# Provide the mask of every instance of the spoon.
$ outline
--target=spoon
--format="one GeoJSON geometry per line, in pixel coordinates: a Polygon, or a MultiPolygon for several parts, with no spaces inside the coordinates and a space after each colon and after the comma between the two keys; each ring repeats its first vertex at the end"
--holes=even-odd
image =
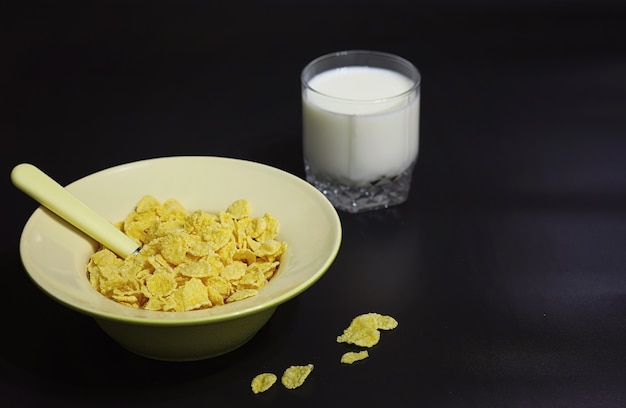
{"type": "Polygon", "coordinates": [[[90,208],[34,165],[26,163],[15,165],[11,173],[11,179],[14,185],[54,213],[106,247],[124,259],[134,253],[138,252],[140,248],[136,242],[90,208]]]}

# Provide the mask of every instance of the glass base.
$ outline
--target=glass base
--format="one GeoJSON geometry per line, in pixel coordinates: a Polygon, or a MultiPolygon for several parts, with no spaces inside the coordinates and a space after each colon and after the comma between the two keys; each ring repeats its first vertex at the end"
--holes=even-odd
{"type": "Polygon", "coordinates": [[[385,208],[403,203],[407,200],[411,184],[413,165],[397,176],[391,177],[385,177],[363,186],[350,186],[338,184],[336,182],[323,179],[313,173],[309,167],[305,165],[306,177],[307,181],[314,186],[325,195],[336,209],[352,213],[356,213],[360,212],[385,208]]]}

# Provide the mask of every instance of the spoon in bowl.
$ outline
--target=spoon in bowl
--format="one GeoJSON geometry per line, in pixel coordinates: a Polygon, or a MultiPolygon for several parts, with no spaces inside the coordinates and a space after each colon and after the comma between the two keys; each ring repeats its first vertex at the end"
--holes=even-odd
{"type": "Polygon", "coordinates": [[[11,179],[14,185],[54,213],[106,247],[124,259],[134,253],[138,252],[140,248],[136,242],[90,208],[67,190],[35,166],[26,162],[15,166],[11,173],[11,179]]]}

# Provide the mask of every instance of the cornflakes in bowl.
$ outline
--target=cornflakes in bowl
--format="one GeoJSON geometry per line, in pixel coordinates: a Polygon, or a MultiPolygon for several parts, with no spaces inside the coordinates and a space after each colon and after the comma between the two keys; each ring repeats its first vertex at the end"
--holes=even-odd
{"type": "Polygon", "coordinates": [[[96,273],[88,271],[96,253],[101,265],[111,264],[98,272],[110,277],[121,273],[114,266],[126,261],[105,259],[111,255],[96,242],[44,208],[37,208],[25,224],[20,241],[20,253],[25,269],[35,284],[50,297],[78,312],[91,316],[106,333],[128,350],[149,358],[171,361],[199,360],[225,354],[244,345],[268,322],[277,307],[303,292],[321,278],[334,261],[341,243],[341,226],[337,212],[323,195],[302,179],[279,169],[250,161],[220,157],[182,156],[150,159],[121,165],[97,172],[69,184],[66,188],[98,213],[113,223],[126,223],[129,235],[143,244],[142,238],[161,239],[163,251],[146,257],[143,271],[135,271],[136,283],[102,279],[100,283],[110,286],[110,296],[105,295],[93,281],[96,273]],[[152,206],[158,207],[163,221],[157,228],[137,215],[152,206]],[[210,233],[182,235],[181,231],[201,231],[203,225],[213,225],[210,233]],[[220,252],[230,260],[229,264],[217,256],[220,252]],[[234,222],[235,230],[223,227],[234,222]]]}

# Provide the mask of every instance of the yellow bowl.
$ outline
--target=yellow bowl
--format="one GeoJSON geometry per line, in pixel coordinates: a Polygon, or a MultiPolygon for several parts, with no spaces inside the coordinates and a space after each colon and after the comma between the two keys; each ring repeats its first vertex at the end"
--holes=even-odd
{"type": "Polygon", "coordinates": [[[302,179],[284,171],[259,163],[223,157],[184,156],[158,158],[128,163],[97,172],[71,183],[66,188],[98,213],[112,222],[122,221],[144,195],[151,195],[162,201],[175,197],[187,210],[222,211],[233,201],[244,198],[251,203],[253,217],[269,213],[280,221],[279,239],[288,243],[288,250],[282,259],[279,271],[255,297],[207,309],[187,312],[159,312],[128,307],[107,298],[91,287],[86,272],[86,264],[99,244],[43,207],[36,209],[25,225],[20,240],[20,252],[23,264],[33,282],[45,293],[67,307],[92,317],[106,333],[128,350],[149,358],[171,361],[186,361],[210,358],[227,353],[245,344],[266,324],[278,306],[300,294],[321,278],[331,265],[339,251],[342,232],[339,217],[335,209],[321,193],[302,179]]]}

